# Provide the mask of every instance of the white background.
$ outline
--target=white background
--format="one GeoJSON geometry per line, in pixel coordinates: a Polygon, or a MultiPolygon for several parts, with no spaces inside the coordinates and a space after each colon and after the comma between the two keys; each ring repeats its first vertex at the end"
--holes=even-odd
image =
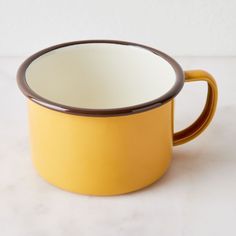
{"type": "MultiPolygon", "coordinates": [[[[78,236],[133,236],[209,236],[236,235],[236,154],[235,150],[236,84],[235,74],[236,64],[236,0],[132,0],[122,0],[118,1],[100,0],[95,1],[53,0],[0,0],[0,236],[7,236],[78,236]],[[84,196],[63,191],[50,185],[40,178],[32,166],[29,145],[26,102],[16,85],[15,76],[18,67],[25,58],[36,51],[54,44],[73,40],[90,39],[93,38],[105,38],[127,40],[146,44],[164,51],[173,56],[185,70],[200,68],[209,71],[216,79],[219,89],[219,101],[216,114],[211,124],[204,133],[192,142],[174,148],[173,161],[168,173],[160,180],[146,189],[130,194],[113,197],[100,197],[84,196]]],[[[195,120],[202,109],[206,95],[206,86],[201,83],[186,84],[176,99],[175,120],[175,129],[182,129],[195,120]]]]}
{"type": "Polygon", "coordinates": [[[236,55],[236,18],[235,14],[236,10],[236,5],[235,0],[122,0],[11,0],[0,0],[0,55],[23,55],[28,54],[50,45],[66,41],[97,38],[121,39],[143,43],[160,49],[167,52],[172,55],[186,55],[190,56],[197,55],[236,55]]]}

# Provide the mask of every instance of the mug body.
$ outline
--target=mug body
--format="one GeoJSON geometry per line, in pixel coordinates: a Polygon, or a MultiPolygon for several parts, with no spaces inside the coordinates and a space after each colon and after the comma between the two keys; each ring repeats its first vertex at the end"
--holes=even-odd
{"type": "Polygon", "coordinates": [[[32,155],[34,164],[40,175],[49,182],[63,189],[84,194],[101,195],[110,195],[126,193],[139,189],[151,184],[162,176],[170,165],[172,153],[173,120],[172,105],[171,101],[160,107],[144,112],[126,116],[102,117],[89,117],[63,113],[46,108],[29,101],[29,109],[32,155]]]}
{"type": "Polygon", "coordinates": [[[33,162],[40,175],[49,182],[63,189],[84,194],[101,195],[112,195],[125,193],[137,190],[151,184],[162,176],[170,165],[172,153],[173,127],[173,99],[182,88],[184,80],[183,72],[180,66],[171,58],[158,50],[138,44],[119,41],[102,40],[81,41],[57,45],[41,51],[28,58],[22,65],[18,72],[18,83],[21,90],[28,98],[30,128],[33,162]]]}

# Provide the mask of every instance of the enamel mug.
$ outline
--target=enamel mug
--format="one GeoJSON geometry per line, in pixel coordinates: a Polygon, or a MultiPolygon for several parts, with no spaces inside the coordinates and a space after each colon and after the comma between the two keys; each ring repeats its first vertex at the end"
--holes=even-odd
{"type": "Polygon", "coordinates": [[[217,87],[214,79],[210,74],[202,70],[184,71],[176,61],[164,53],[151,47],[129,42],[108,40],[90,40],[65,43],[47,48],[31,56],[20,66],[17,76],[18,85],[28,101],[30,130],[33,163],[40,175],[50,183],[63,189],[78,193],[96,195],[113,195],[126,193],[140,189],[153,183],[165,173],[171,163],[173,146],[185,143],[195,138],[208,126],[215,112],[217,100],[217,87]],[[177,133],[173,133],[174,98],[181,90],[185,82],[193,82],[196,81],[206,81],[208,85],[208,93],[205,106],[200,116],[192,125],[177,133]]]}

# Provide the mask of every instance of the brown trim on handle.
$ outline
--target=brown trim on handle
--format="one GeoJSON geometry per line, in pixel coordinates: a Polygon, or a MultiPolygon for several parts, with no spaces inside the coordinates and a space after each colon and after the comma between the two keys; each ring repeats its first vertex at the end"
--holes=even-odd
{"type": "Polygon", "coordinates": [[[114,116],[134,114],[158,107],[164,104],[172,99],[179,93],[183,86],[184,82],[184,74],[182,69],[178,63],[174,59],[162,52],[153,48],[143,45],[135,43],[123,41],[111,40],[85,40],[79,41],[69,42],[53,46],[42,50],[34,54],[24,61],[22,65],[19,68],[17,74],[17,82],[20,89],[24,95],[34,102],[47,108],[62,112],[76,115],[104,117],[109,116],[114,116]],[[26,81],[25,72],[29,65],[36,59],[44,54],[56,49],[73,45],[82,44],[88,44],[90,43],[98,43],[117,44],[129,46],[139,47],[147,50],[161,57],[165,60],[171,65],[175,72],[176,76],[176,80],[174,86],[166,93],[160,97],[154,100],[137,105],[119,108],[107,109],[92,109],[73,107],[53,102],[42,97],[34,92],[29,86],[26,81]]]}

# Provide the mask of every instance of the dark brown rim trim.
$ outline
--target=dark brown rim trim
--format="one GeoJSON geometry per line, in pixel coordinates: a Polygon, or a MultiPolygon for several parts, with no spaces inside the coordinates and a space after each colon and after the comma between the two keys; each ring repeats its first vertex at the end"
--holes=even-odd
{"type": "Polygon", "coordinates": [[[19,68],[17,74],[17,82],[20,89],[24,95],[34,102],[47,108],[62,112],[76,115],[104,117],[109,116],[129,115],[149,110],[160,106],[166,103],[175,97],[179,93],[183,86],[184,82],[184,74],[182,69],[178,63],[174,59],[162,52],[153,48],[143,45],[135,43],[123,41],[111,40],[84,40],[82,41],[76,41],[64,43],[47,48],[40,51],[34,54],[24,61],[22,65],[19,68]],[[175,72],[176,76],[176,80],[174,86],[166,93],[157,99],[140,104],[121,108],[107,109],[92,109],[72,107],[61,104],[56,103],[46,99],[35,93],[29,86],[26,81],[25,72],[29,65],[36,59],[44,54],[56,49],[73,45],[80,44],[88,44],[90,43],[98,43],[117,44],[129,46],[140,47],[149,51],[161,57],[165,60],[171,65],[175,72]]]}

